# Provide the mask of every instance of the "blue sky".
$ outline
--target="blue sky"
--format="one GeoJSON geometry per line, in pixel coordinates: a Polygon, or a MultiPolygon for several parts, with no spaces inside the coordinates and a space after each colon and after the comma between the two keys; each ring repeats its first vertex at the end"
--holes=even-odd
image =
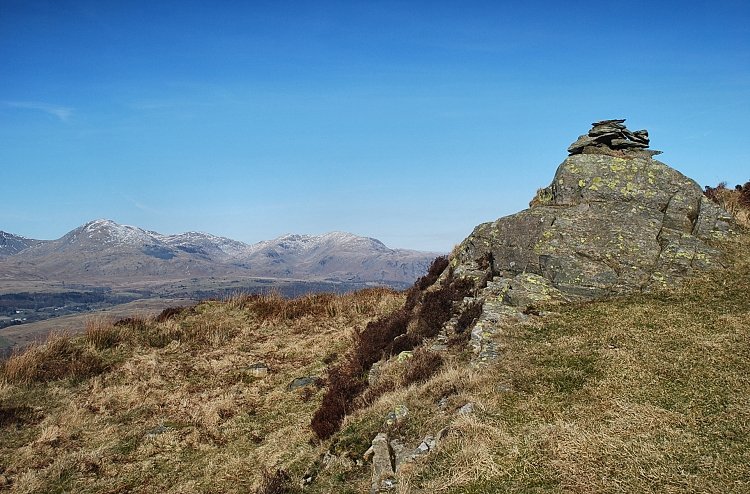
{"type": "Polygon", "coordinates": [[[0,229],[34,238],[56,238],[86,221],[103,217],[169,234],[196,229],[253,243],[289,232],[313,234],[341,230],[378,238],[390,246],[447,252],[478,224],[525,208],[537,188],[548,185],[571,142],[595,120],[627,117],[630,130],[648,128],[653,148],[665,151],[661,159],[704,185],[726,180],[732,185],[750,180],[747,120],[750,110],[750,4],[744,1],[518,2],[330,2],[0,1],[0,229]]]}

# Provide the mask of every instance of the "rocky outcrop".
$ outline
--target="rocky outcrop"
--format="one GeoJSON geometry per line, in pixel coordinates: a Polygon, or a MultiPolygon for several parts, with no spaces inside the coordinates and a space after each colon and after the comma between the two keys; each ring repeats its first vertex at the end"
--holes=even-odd
{"type": "Polygon", "coordinates": [[[534,306],[544,302],[589,299],[671,285],[696,272],[723,267],[722,254],[711,241],[728,235],[733,225],[729,214],[705,197],[700,186],[694,181],[652,157],[646,131],[628,132],[621,120],[607,120],[593,124],[593,129],[570,147],[571,155],[559,166],[550,186],[539,190],[529,209],[479,226],[457,247],[451,260],[452,276],[469,278],[475,281],[475,291],[484,308],[473,329],[472,338],[480,360],[493,359],[499,350],[492,337],[503,325],[517,323],[534,306]]]}
{"type": "MultiPolygon", "coordinates": [[[[724,255],[716,242],[730,235],[735,225],[730,214],[705,197],[699,184],[652,157],[647,130],[629,132],[621,120],[607,120],[594,123],[592,129],[569,148],[570,155],[558,168],[550,185],[538,191],[527,210],[477,226],[448,258],[436,259],[426,276],[420,279],[408,293],[403,312],[408,318],[407,332],[397,335],[383,353],[396,356],[391,362],[408,360],[413,352],[400,350],[428,344],[432,351],[441,351],[468,338],[474,352],[473,364],[489,363],[501,356],[516,326],[542,312],[549,304],[589,300],[674,285],[697,272],[724,268],[724,255]]],[[[374,439],[364,459],[372,458],[372,492],[385,492],[396,487],[399,468],[434,449],[445,428],[435,436],[428,435],[419,445],[406,444],[382,431],[374,439]]],[[[374,364],[368,375],[369,385],[376,385],[389,364],[388,360],[374,364]]],[[[397,408],[386,417],[386,430],[403,420],[409,410],[397,408]]],[[[467,403],[457,410],[456,415],[473,414],[474,403],[467,403]]]]}

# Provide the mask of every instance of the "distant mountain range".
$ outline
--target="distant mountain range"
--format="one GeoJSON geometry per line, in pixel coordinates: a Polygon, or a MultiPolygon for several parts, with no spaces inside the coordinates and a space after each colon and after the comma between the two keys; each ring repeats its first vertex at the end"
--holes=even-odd
{"type": "Polygon", "coordinates": [[[290,279],[407,284],[424,274],[437,253],[388,248],[379,240],[336,231],[319,236],[289,235],[251,245],[234,240],[203,233],[191,232],[175,235],[163,235],[159,233],[100,219],[82,225],[56,240],[46,241],[29,239],[0,231],[0,280],[49,280],[85,283],[180,279],[214,276],[248,276],[290,279]]]}

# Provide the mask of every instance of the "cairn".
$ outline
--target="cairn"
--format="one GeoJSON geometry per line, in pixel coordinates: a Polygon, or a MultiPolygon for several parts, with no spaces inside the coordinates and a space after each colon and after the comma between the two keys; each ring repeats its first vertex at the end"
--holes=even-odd
{"type": "Polygon", "coordinates": [[[649,144],[649,135],[647,130],[629,131],[624,124],[625,119],[612,119],[599,121],[592,124],[592,128],[587,135],[580,136],[577,141],[569,146],[568,151],[570,155],[581,154],[611,154],[610,151],[619,151],[634,155],[642,155],[649,157],[662,153],[660,151],[648,150],[649,144]]]}

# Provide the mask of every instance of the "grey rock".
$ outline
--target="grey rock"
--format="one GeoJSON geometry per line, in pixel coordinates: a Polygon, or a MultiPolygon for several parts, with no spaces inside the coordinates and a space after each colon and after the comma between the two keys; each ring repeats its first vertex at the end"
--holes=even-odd
{"type": "Polygon", "coordinates": [[[627,129],[624,124],[625,119],[617,119],[613,120],[605,120],[593,123],[591,128],[586,136],[581,136],[567,149],[570,155],[585,153],[592,154],[607,154],[606,151],[598,151],[597,148],[601,148],[622,151],[638,150],[647,148],[649,144],[648,132],[644,130],[632,132],[627,129]]]}
{"type": "Polygon", "coordinates": [[[413,462],[417,456],[417,454],[414,449],[409,448],[403,444],[399,439],[390,440],[390,444],[393,456],[394,466],[394,471],[399,472],[400,468],[405,464],[413,462]]]}
{"type": "Polygon", "coordinates": [[[269,372],[268,366],[264,363],[260,362],[260,363],[251,364],[248,368],[251,374],[255,377],[262,377],[266,376],[269,372]]]}
{"type": "Polygon", "coordinates": [[[382,362],[377,362],[373,364],[368,373],[368,386],[374,386],[378,379],[380,375],[380,367],[382,366],[382,362]]]}
{"type": "Polygon", "coordinates": [[[584,148],[588,146],[592,146],[597,144],[596,138],[585,135],[581,135],[574,143],[569,146],[568,151],[571,154],[576,154],[581,152],[584,148]]]}
{"type": "Polygon", "coordinates": [[[405,405],[398,405],[386,415],[385,424],[387,426],[393,426],[401,424],[405,420],[408,415],[409,411],[408,407],[405,405]]]}
{"type": "Polygon", "coordinates": [[[457,414],[460,415],[465,415],[473,413],[474,409],[474,404],[470,402],[462,406],[462,407],[458,409],[457,414]]]}
{"type": "Polygon", "coordinates": [[[165,424],[161,424],[146,432],[146,437],[149,438],[153,438],[160,435],[172,430],[170,427],[163,425],[165,424]]]}
{"type": "Polygon", "coordinates": [[[610,147],[614,149],[631,148],[637,147],[638,148],[643,148],[648,147],[648,144],[627,139],[613,139],[610,143],[610,147]]]}
{"type": "Polygon", "coordinates": [[[317,376],[306,376],[304,377],[295,378],[293,381],[291,381],[287,387],[288,390],[291,391],[307,387],[313,386],[317,387],[320,382],[320,378],[317,376]]]}
{"type": "Polygon", "coordinates": [[[371,493],[375,494],[388,491],[396,487],[395,468],[393,453],[389,443],[387,433],[379,433],[372,441],[371,445],[372,455],[372,476],[371,493]]]}
{"type": "MultiPolygon", "coordinates": [[[[457,273],[465,260],[478,258],[489,251],[493,254],[495,274],[507,280],[522,274],[531,274],[558,298],[595,298],[606,294],[645,289],[653,284],[651,274],[674,262],[668,261],[669,255],[686,256],[681,250],[665,249],[668,244],[684,245],[706,265],[721,266],[720,254],[705,242],[711,237],[729,231],[729,220],[705,202],[701,189],[695,182],[656,160],[639,158],[625,159],[602,155],[581,154],[570,157],[559,167],[551,186],[553,196],[547,205],[541,205],[478,227],[458,248],[457,273]]],[[[664,282],[669,283],[693,270],[695,266],[687,265],[684,273],[667,276],[664,282]]],[[[516,297],[523,304],[533,293],[516,278],[516,283],[527,291],[526,299],[516,297]]],[[[514,301],[505,288],[506,303],[514,301]]]]}
{"type": "Polygon", "coordinates": [[[610,126],[619,128],[623,129],[626,127],[622,124],[627,120],[625,119],[612,119],[608,120],[604,120],[592,123],[592,127],[606,126],[610,126]]]}

